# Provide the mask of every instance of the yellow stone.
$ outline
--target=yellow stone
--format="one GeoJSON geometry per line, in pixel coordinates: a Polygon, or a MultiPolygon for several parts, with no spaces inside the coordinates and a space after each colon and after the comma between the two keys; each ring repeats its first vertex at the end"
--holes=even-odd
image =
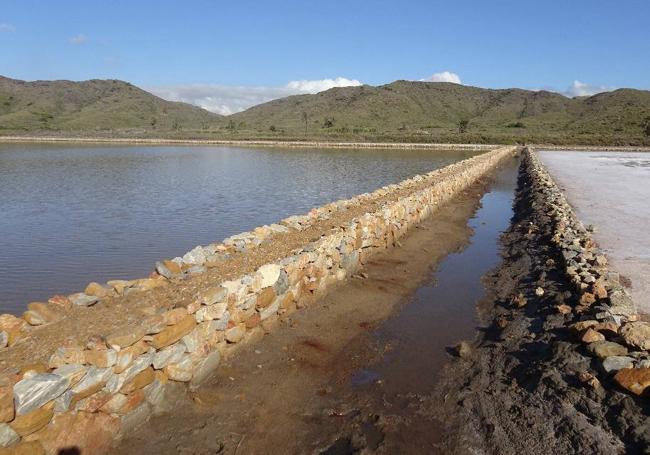
{"type": "Polygon", "coordinates": [[[39,441],[24,441],[13,446],[5,448],[0,448],[0,455],[45,455],[45,451],[42,445],[39,441]]]}
{"type": "Polygon", "coordinates": [[[43,407],[22,415],[18,415],[12,422],[8,423],[14,431],[22,437],[32,434],[42,428],[50,422],[54,414],[52,401],[43,407]]]}
{"type": "Polygon", "coordinates": [[[170,345],[176,342],[191,331],[196,326],[196,318],[192,315],[186,315],[181,321],[174,325],[172,325],[166,328],[159,333],[153,336],[151,344],[154,348],[159,349],[170,345]]]}

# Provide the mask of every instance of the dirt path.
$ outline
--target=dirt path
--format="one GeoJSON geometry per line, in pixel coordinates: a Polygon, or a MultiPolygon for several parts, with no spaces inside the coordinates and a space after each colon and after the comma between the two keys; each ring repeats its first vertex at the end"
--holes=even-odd
{"type": "MultiPolygon", "coordinates": [[[[459,250],[467,243],[470,231],[466,223],[475,211],[486,183],[481,182],[437,212],[435,216],[404,238],[402,247],[389,250],[373,258],[363,272],[368,278],[355,279],[331,292],[323,302],[296,313],[265,336],[264,343],[252,343],[243,347],[236,359],[225,364],[209,383],[190,396],[186,396],[173,405],[173,412],[153,419],[115,449],[114,453],[152,454],[203,453],[351,453],[358,448],[375,449],[386,445],[387,439],[402,447],[410,447],[401,432],[400,415],[404,410],[413,418],[417,410],[409,407],[407,402],[397,396],[395,403],[404,408],[388,420],[379,417],[375,411],[382,394],[362,394],[350,386],[350,380],[376,382],[376,378],[364,375],[363,367],[378,360],[391,348],[390,344],[377,343],[372,331],[398,309],[447,254],[459,250]]],[[[412,419],[423,423],[416,433],[430,435],[429,442],[437,439],[426,426],[431,420],[412,419]]]]}

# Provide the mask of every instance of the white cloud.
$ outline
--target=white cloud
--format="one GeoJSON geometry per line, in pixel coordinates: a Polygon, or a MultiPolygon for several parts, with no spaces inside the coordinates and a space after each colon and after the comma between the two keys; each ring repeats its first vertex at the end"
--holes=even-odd
{"type": "Polygon", "coordinates": [[[0,32],[11,32],[15,31],[15,27],[13,25],[6,23],[0,23],[0,32]]]}
{"type": "Polygon", "coordinates": [[[351,86],[360,86],[361,81],[338,77],[334,79],[312,80],[302,80],[292,81],[284,86],[233,86],[214,84],[195,84],[161,87],[152,87],[146,88],[152,93],[166,100],[190,103],[219,114],[226,115],[242,111],[250,107],[276,99],[292,95],[310,93],[316,93],[336,87],[351,86]]]}
{"type": "Polygon", "coordinates": [[[68,41],[72,44],[82,44],[86,42],[87,42],[87,36],[83,34],[79,34],[75,36],[70,38],[68,41]]]}
{"type": "Polygon", "coordinates": [[[600,86],[592,85],[576,80],[574,80],[570,87],[561,93],[568,97],[585,96],[591,96],[600,93],[615,90],[615,87],[604,86],[600,86]]]}
{"type": "Polygon", "coordinates": [[[420,79],[420,81],[427,82],[446,82],[458,84],[462,84],[461,80],[458,74],[448,71],[441,72],[435,73],[428,77],[424,79],[420,79]]]}
{"type": "Polygon", "coordinates": [[[360,81],[355,79],[349,79],[341,77],[338,77],[334,79],[310,80],[298,80],[289,82],[286,87],[291,90],[295,90],[296,92],[309,93],[316,93],[336,87],[357,86],[362,85],[360,81]]]}

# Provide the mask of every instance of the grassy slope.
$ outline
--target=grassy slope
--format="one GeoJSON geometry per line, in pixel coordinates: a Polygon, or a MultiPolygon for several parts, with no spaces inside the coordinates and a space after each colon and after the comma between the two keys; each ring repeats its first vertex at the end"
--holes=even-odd
{"type": "Polygon", "coordinates": [[[650,145],[650,134],[645,131],[650,118],[650,91],[625,89],[588,97],[570,99],[556,93],[515,89],[494,90],[443,83],[399,81],[379,87],[368,86],[335,88],[315,95],[297,95],[269,102],[228,117],[223,117],[190,105],[165,101],[128,83],[113,80],[24,82],[0,77],[0,134],[60,134],[147,137],[263,139],[310,139],[439,142],[498,142],[511,143],[517,141],[586,144],[650,145]],[[469,121],[467,131],[461,135],[457,129],[461,120],[469,121]]]}
{"type": "Polygon", "coordinates": [[[83,132],[90,133],[100,131],[125,132],[165,132],[178,130],[183,128],[200,129],[209,127],[220,121],[221,117],[191,105],[166,101],[125,82],[114,80],[93,80],[81,82],[61,81],[44,81],[26,82],[0,77],[0,133],[9,131],[26,132],[42,131],[83,132]]]}
{"type": "Polygon", "coordinates": [[[487,141],[493,140],[507,142],[521,140],[538,142],[648,144],[650,139],[644,132],[644,126],[650,116],[650,91],[623,89],[590,97],[570,99],[555,93],[543,91],[536,92],[518,89],[493,90],[452,84],[398,81],[381,87],[352,87],[332,89],[315,95],[299,95],[269,102],[232,116],[242,133],[254,131],[260,133],[274,129],[289,135],[305,134],[304,112],[308,119],[306,134],[313,136],[328,136],[351,135],[392,137],[416,140],[487,141]],[[460,120],[469,120],[466,134],[457,134],[460,120]],[[327,118],[333,122],[332,126],[326,127],[327,118]]]}

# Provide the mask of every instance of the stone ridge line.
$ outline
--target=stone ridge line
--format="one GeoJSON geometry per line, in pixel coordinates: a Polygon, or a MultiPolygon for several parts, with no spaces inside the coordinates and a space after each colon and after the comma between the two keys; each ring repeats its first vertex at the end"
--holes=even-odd
{"type": "Polygon", "coordinates": [[[434,214],[437,206],[444,204],[515,153],[516,147],[503,147],[356,198],[357,204],[330,205],[312,210],[309,214],[254,233],[260,244],[240,237],[205,247],[197,247],[183,257],[158,263],[152,277],[139,280],[116,280],[105,285],[91,283],[84,292],[30,304],[23,318],[7,315],[0,316],[0,330],[10,347],[1,351],[2,372],[0,376],[0,447],[8,447],[15,453],[56,453],[63,448],[75,446],[83,452],[102,453],[119,437],[145,423],[152,414],[168,411],[166,398],[184,388],[195,389],[217,369],[222,358],[235,355],[242,342],[251,342],[296,310],[318,301],[329,289],[353,275],[374,253],[394,246],[409,229],[434,214]]]}
{"type": "MultiPolygon", "coordinates": [[[[647,397],[647,392],[650,388],[650,323],[641,320],[633,301],[628,292],[621,283],[619,274],[609,266],[606,257],[577,216],[564,195],[543,165],[536,152],[525,148],[521,165],[530,179],[531,190],[535,197],[533,208],[538,214],[538,220],[548,220],[545,226],[530,226],[534,230],[550,229],[552,246],[558,250],[566,280],[574,286],[573,305],[559,304],[556,308],[559,313],[565,315],[566,327],[575,335],[576,341],[585,345],[587,350],[597,361],[603,374],[602,379],[608,374],[613,375],[614,383],[626,391],[634,395],[647,397]]],[[[578,380],[597,390],[603,387],[597,376],[585,371],[578,380]]],[[[536,293],[543,295],[544,290],[537,288],[536,293]]]]}

